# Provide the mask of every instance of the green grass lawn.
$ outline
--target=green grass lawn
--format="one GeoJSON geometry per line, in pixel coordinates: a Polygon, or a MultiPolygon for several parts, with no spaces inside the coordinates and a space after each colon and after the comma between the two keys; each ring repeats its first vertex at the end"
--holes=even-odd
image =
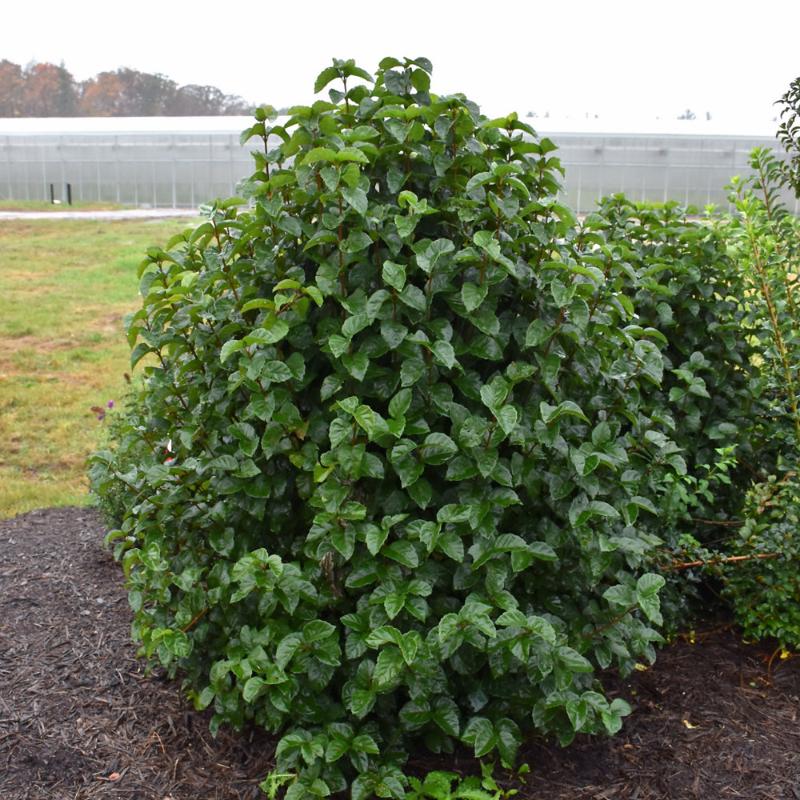
{"type": "Polygon", "coordinates": [[[85,460],[96,444],[104,426],[90,409],[118,399],[124,392],[129,350],[123,332],[123,316],[140,305],[136,269],[147,246],[161,244],[189,224],[185,219],[121,221],[5,221],[0,226],[0,519],[35,508],[88,502],[85,460]]]}
{"type": "Polygon", "coordinates": [[[0,211],[93,211],[120,210],[130,207],[120,204],[107,202],[85,201],[75,201],[71,206],[64,203],[52,204],[48,201],[28,200],[0,200],[0,211]]]}

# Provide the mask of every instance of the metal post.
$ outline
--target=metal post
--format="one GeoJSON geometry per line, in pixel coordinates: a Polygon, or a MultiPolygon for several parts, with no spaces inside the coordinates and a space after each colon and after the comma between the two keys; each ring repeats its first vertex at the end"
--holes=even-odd
{"type": "Polygon", "coordinates": [[[231,196],[236,194],[236,182],[234,164],[234,136],[228,136],[229,164],[229,170],[230,192],[231,196]]]}
{"type": "Polygon", "coordinates": [[[39,149],[39,153],[41,169],[42,186],[45,187],[47,183],[47,174],[46,163],[44,157],[44,149],[40,143],[39,149]]]}
{"type": "Polygon", "coordinates": [[[11,140],[9,136],[6,136],[6,151],[7,173],[8,199],[11,201],[13,193],[11,176],[12,174],[11,155],[10,151],[11,145],[11,140]]]}
{"type": "Polygon", "coordinates": [[[208,168],[207,173],[208,186],[206,192],[205,203],[213,199],[215,195],[213,184],[214,168],[214,160],[213,137],[210,133],[208,139],[208,159],[207,164],[208,168]]]}
{"type": "Polygon", "coordinates": [[[55,204],[54,184],[50,183],[49,185],[50,203],[51,204],[55,204]]]}
{"type": "Polygon", "coordinates": [[[120,187],[120,160],[119,137],[115,137],[114,142],[114,160],[116,191],[116,202],[121,204],[120,187]]]}
{"type": "MultiPolygon", "coordinates": [[[[64,139],[62,135],[58,140],[57,148],[59,155],[60,181],[63,186],[66,183],[65,178],[65,167],[64,156],[63,143],[64,139]]],[[[62,193],[62,201],[65,199],[62,193]]]]}
{"type": "Polygon", "coordinates": [[[66,184],[66,194],[67,204],[71,206],[72,204],[72,189],[71,185],[68,181],[66,184]]]}
{"type": "Polygon", "coordinates": [[[605,154],[607,150],[608,142],[604,139],[603,139],[600,146],[601,148],[600,157],[598,161],[599,170],[598,171],[599,178],[598,183],[598,193],[593,206],[596,207],[603,196],[603,172],[605,164],[605,154]]]}

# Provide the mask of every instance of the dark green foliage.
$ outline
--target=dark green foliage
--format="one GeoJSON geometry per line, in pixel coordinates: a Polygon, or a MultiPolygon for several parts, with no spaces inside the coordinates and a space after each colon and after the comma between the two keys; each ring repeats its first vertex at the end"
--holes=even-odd
{"type": "MultiPolygon", "coordinates": [[[[150,253],[141,270],[142,307],[129,324],[134,363],[144,359],[144,394],[115,448],[94,456],[93,485],[100,495],[116,490],[126,506],[121,525],[110,537],[124,566],[143,654],[182,674],[198,707],[214,706],[214,725],[252,720],[280,734],[277,769],[298,774],[288,796],[327,795],[352,782],[353,798],[401,796],[403,752],[415,741],[445,752],[458,741],[511,762],[524,731],[535,728],[569,742],[577,732],[617,731],[628,706],[604,697],[596,669],[652,660],[661,618],[658,593],[665,580],[647,569],[661,540],[655,505],[685,468],[661,394],[666,339],[635,309],[634,296],[646,288],[615,240],[606,244],[602,226],[581,228],[556,198],[560,167],[552,146],[514,116],[489,121],[463,96],[431,95],[428,61],[383,60],[374,83],[351,62],[336,62],[321,74],[316,88],[342,78],[330,101],[296,108],[281,126],[263,109],[244,137],[259,141],[255,173],[245,190],[254,203],[218,202],[206,223],[150,253]]],[[[692,348],[667,366],[682,369],[692,348]]]]}
{"type": "MultiPolygon", "coordinates": [[[[665,566],[684,557],[684,539],[718,545],[720,528],[701,520],[725,521],[737,518],[753,476],[765,477],[777,454],[762,420],[768,408],[762,393],[764,382],[754,360],[759,344],[742,333],[749,314],[741,301],[750,284],[729,251],[729,242],[715,217],[698,219],[695,212],[672,202],[661,204],[636,203],[619,194],[605,199],[594,214],[587,216],[578,238],[584,258],[604,268],[617,293],[632,298],[639,326],[649,329],[663,359],[663,379],[645,387],[647,396],[643,399],[654,419],[661,420],[671,439],[671,460],[676,473],[666,475],[657,500],[665,566]],[[718,466],[725,457],[724,472],[718,466]]],[[[666,570],[667,587],[662,594],[664,617],[672,630],[685,623],[701,579],[695,571],[677,573],[666,570]]],[[[661,441],[658,433],[638,444],[643,456],[658,466],[658,454],[650,450],[653,440],[661,441]]]]}
{"type": "MultiPolygon", "coordinates": [[[[654,208],[616,195],[600,204],[596,225],[603,230],[609,247],[629,265],[631,280],[626,289],[632,292],[640,324],[656,327],[666,339],[662,352],[665,364],[664,381],[653,392],[665,418],[671,420],[672,438],[680,446],[690,476],[717,460],[716,450],[735,445],[739,466],[727,491],[704,500],[694,510],[695,516],[735,516],[754,474],[774,463],[775,449],[759,422],[768,409],[762,397],[764,384],[753,356],[760,351],[758,341],[743,335],[749,313],[742,301],[750,287],[744,272],[731,256],[727,234],[712,217],[701,220],[689,218],[691,211],[671,202],[654,208]]],[[[671,503],[664,501],[661,508],[665,513],[671,503]]]]}
{"type": "MultiPolygon", "coordinates": [[[[796,468],[799,424],[797,380],[798,350],[797,276],[799,241],[797,220],[780,204],[781,162],[768,150],[755,150],[752,157],[753,177],[733,182],[732,202],[737,213],[693,221],[675,204],[647,208],[617,196],[603,202],[595,224],[630,265],[637,313],[664,333],[665,378],[652,399],[675,424],[671,434],[687,462],[687,471],[657,503],[665,524],[663,536],[676,562],[703,562],[708,565],[676,572],[668,568],[663,610],[673,624],[684,620],[691,589],[705,570],[724,581],[725,594],[749,636],[777,635],[785,643],[796,626],[794,619],[795,583],[785,578],[797,570],[797,552],[775,517],[763,516],[766,510],[748,498],[770,486],[767,476],[796,468]],[[741,523],[741,534],[729,541],[725,533],[741,523]]],[[[783,491],[781,509],[787,519],[793,517],[792,496],[783,491]]]]}
{"type": "MultiPolygon", "coordinates": [[[[784,647],[797,646],[798,552],[793,531],[798,513],[796,474],[800,427],[798,376],[800,349],[797,285],[800,226],[779,202],[783,167],[771,151],[756,148],[751,157],[752,177],[733,180],[731,198],[735,213],[714,218],[712,236],[724,244],[725,258],[716,261],[717,281],[712,273],[703,278],[714,290],[699,304],[711,330],[714,315],[731,300],[734,350],[709,338],[707,347],[713,357],[706,404],[714,418],[723,415],[726,438],[706,467],[697,462],[677,486],[675,509],[684,513],[676,516],[669,539],[680,566],[695,565],[669,583],[683,597],[698,568],[721,579],[725,596],[748,637],[776,637],[784,647]],[[726,358],[738,351],[743,356],[733,373],[726,369],[726,358]],[[719,533],[733,529],[737,533],[732,539],[719,533]],[[724,282],[735,277],[737,289],[724,282]],[[729,469],[733,458],[740,469],[729,469]]],[[[707,452],[703,428],[695,432],[695,458],[707,452]]],[[[667,610],[671,610],[676,592],[668,592],[667,610]]],[[[692,327],[683,326],[680,341],[692,327]]],[[[690,455],[693,444],[682,442],[690,455]]],[[[701,265],[699,257],[688,262],[701,265]]]]}
{"type": "MultiPolygon", "coordinates": [[[[109,534],[128,578],[136,637],[148,659],[183,675],[197,708],[214,707],[212,726],[252,721],[280,734],[275,771],[262,786],[269,796],[324,796],[350,788],[353,798],[401,797],[407,783],[401,767],[411,745],[449,752],[458,741],[510,764],[527,729],[551,733],[567,744],[579,732],[617,732],[628,705],[604,696],[597,668],[627,669],[652,658],[665,612],[677,624],[698,571],[678,561],[700,561],[719,578],[746,632],[798,646],[796,562],[798,407],[798,225],[777,199],[783,167],[767,150],[753,153],[754,178],[733,183],[736,215],[693,219],[677,204],[643,205],[615,195],[580,223],[557,200],[560,166],[552,144],[513,116],[487,121],[465,97],[431,95],[427,60],[382,61],[375,80],[351,61],[336,61],[317,78],[317,91],[340,79],[327,101],[293,109],[283,126],[264,108],[242,138],[260,142],[244,198],[215,203],[206,222],[149,254],[140,271],[143,306],[129,321],[132,361],[143,363],[143,389],[114,425],[111,448],[93,456],[92,485],[118,529],[109,534]],[[734,529],[742,528],[721,550],[719,532],[734,529]]],[[[412,796],[501,796],[485,781],[453,786],[450,775],[438,773],[412,785],[412,796]]]]}

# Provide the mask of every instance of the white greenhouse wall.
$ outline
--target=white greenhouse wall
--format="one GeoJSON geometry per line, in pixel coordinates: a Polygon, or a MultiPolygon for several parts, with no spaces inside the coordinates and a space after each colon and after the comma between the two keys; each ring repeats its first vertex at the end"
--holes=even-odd
{"type": "MultiPolygon", "coordinates": [[[[0,119],[0,199],[49,201],[51,183],[57,199],[65,198],[65,184],[70,183],[73,201],[108,202],[144,207],[194,208],[213,199],[235,194],[238,181],[252,173],[250,151],[255,144],[239,145],[239,132],[252,122],[248,117],[210,117],[202,118],[0,119]]],[[[542,133],[560,146],[557,154],[565,168],[563,199],[578,212],[590,212],[599,197],[622,191],[635,200],[661,201],[671,199],[701,207],[711,203],[727,207],[725,186],[733,175],[749,173],[748,154],[754,146],[775,147],[775,139],[767,134],[742,136],[708,133],[699,126],[686,125],[687,133],[655,131],[645,134],[595,131],[542,133]]],[[[797,214],[798,200],[786,197],[788,206],[797,214]]]]}

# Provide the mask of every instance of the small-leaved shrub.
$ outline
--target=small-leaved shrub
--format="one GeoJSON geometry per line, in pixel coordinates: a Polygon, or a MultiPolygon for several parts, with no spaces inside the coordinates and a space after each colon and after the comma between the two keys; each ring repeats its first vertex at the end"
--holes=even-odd
{"type": "Polygon", "coordinates": [[[779,479],[773,478],[755,486],[748,494],[743,524],[731,542],[727,552],[730,560],[721,565],[724,592],[745,635],[753,639],[773,638],[786,650],[800,651],[800,529],[800,486],[796,473],[791,472],[779,479]]]}
{"type": "MultiPolygon", "coordinates": [[[[144,391],[120,430],[116,447],[94,455],[91,478],[97,494],[116,492],[124,507],[119,528],[109,535],[124,566],[143,655],[182,676],[198,708],[213,707],[213,726],[252,721],[282,735],[276,752],[278,773],[294,776],[287,797],[324,796],[351,785],[353,798],[403,796],[402,761],[412,745],[449,752],[459,741],[510,764],[525,731],[534,728],[568,742],[579,732],[617,731],[629,706],[604,695],[597,668],[630,669],[659,642],[661,576],[648,572],[661,534],[655,504],[686,465],[660,398],[666,338],[637,315],[629,264],[616,247],[603,247],[603,232],[583,229],[557,199],[559,167],[553,145],[513,116],[488,121],[463,95],[439,96],[430,92],[430,63],[388,58],[373,77],[350,62],[337,61],[318,76],[317,91],[339,79],[328,100],[293,109],[282,125],[264,108],[244,137],[256,141],[256,172],[243,191],[251,201],[217,202],[206,222],[149,254],[140,271],[143,305],[128,325],[134,363],[144,358],[144,391]]],[[[669,366],[694,372],[689,351],[669,366]]]]}
{"type": "Polygon", "coordinates": [[[733,179],[731,187],[731,197],[736,213],[725,220],[725,233],[731,251],[746,282],[742,305],[746,315],[743,321],[744,335],[757,344],[759,366],[768,403],[763,415],[768,435],[788,463],[795,463],[800,445],[800,312],[800,223],[782,204],[779,196],[781,163],[770,150],[754,149],[751,160],[754,175],[747,179],[733,179]]]}
{"type": "MultiPolygon", "coordinates": [[[[779,456],[763,465],[769,474],[752,485],[742,512],[742,526],[727,545],[722,571],[725,593],[746,635],[755,638],[775,637],[783,648],[800,649],[800,583],[798,579],[800,564],[797,527],[800,516],[800,488],[797,480],[800,446],[800,222],[781,204],[780,189],[786,182],[787,166],[767,149],[755,149],[751,157],[752,177],[733,180],[731,197],[736,213],[725,222],[727,241],[748,286],[742,304],[745,314],[743,326],[749,340],[757,343],[759,368],[766,404],[758,422],[779,456]]],[[[796,133],[796,120],[784,116],[783,134],[796,133]]],[[[783,101],[797,100],[798,85],[796,81],[783,101]]]]}
{"type": "Polygon", "coordinates": [[[777,102],[780,106],[780,122],[777,137],[788,155],[788,160],[780,164],[781,184],[791,188],[796,196],[800,198],[800,77],[796,77],[790,84],[789,88],[777,102]]]}

